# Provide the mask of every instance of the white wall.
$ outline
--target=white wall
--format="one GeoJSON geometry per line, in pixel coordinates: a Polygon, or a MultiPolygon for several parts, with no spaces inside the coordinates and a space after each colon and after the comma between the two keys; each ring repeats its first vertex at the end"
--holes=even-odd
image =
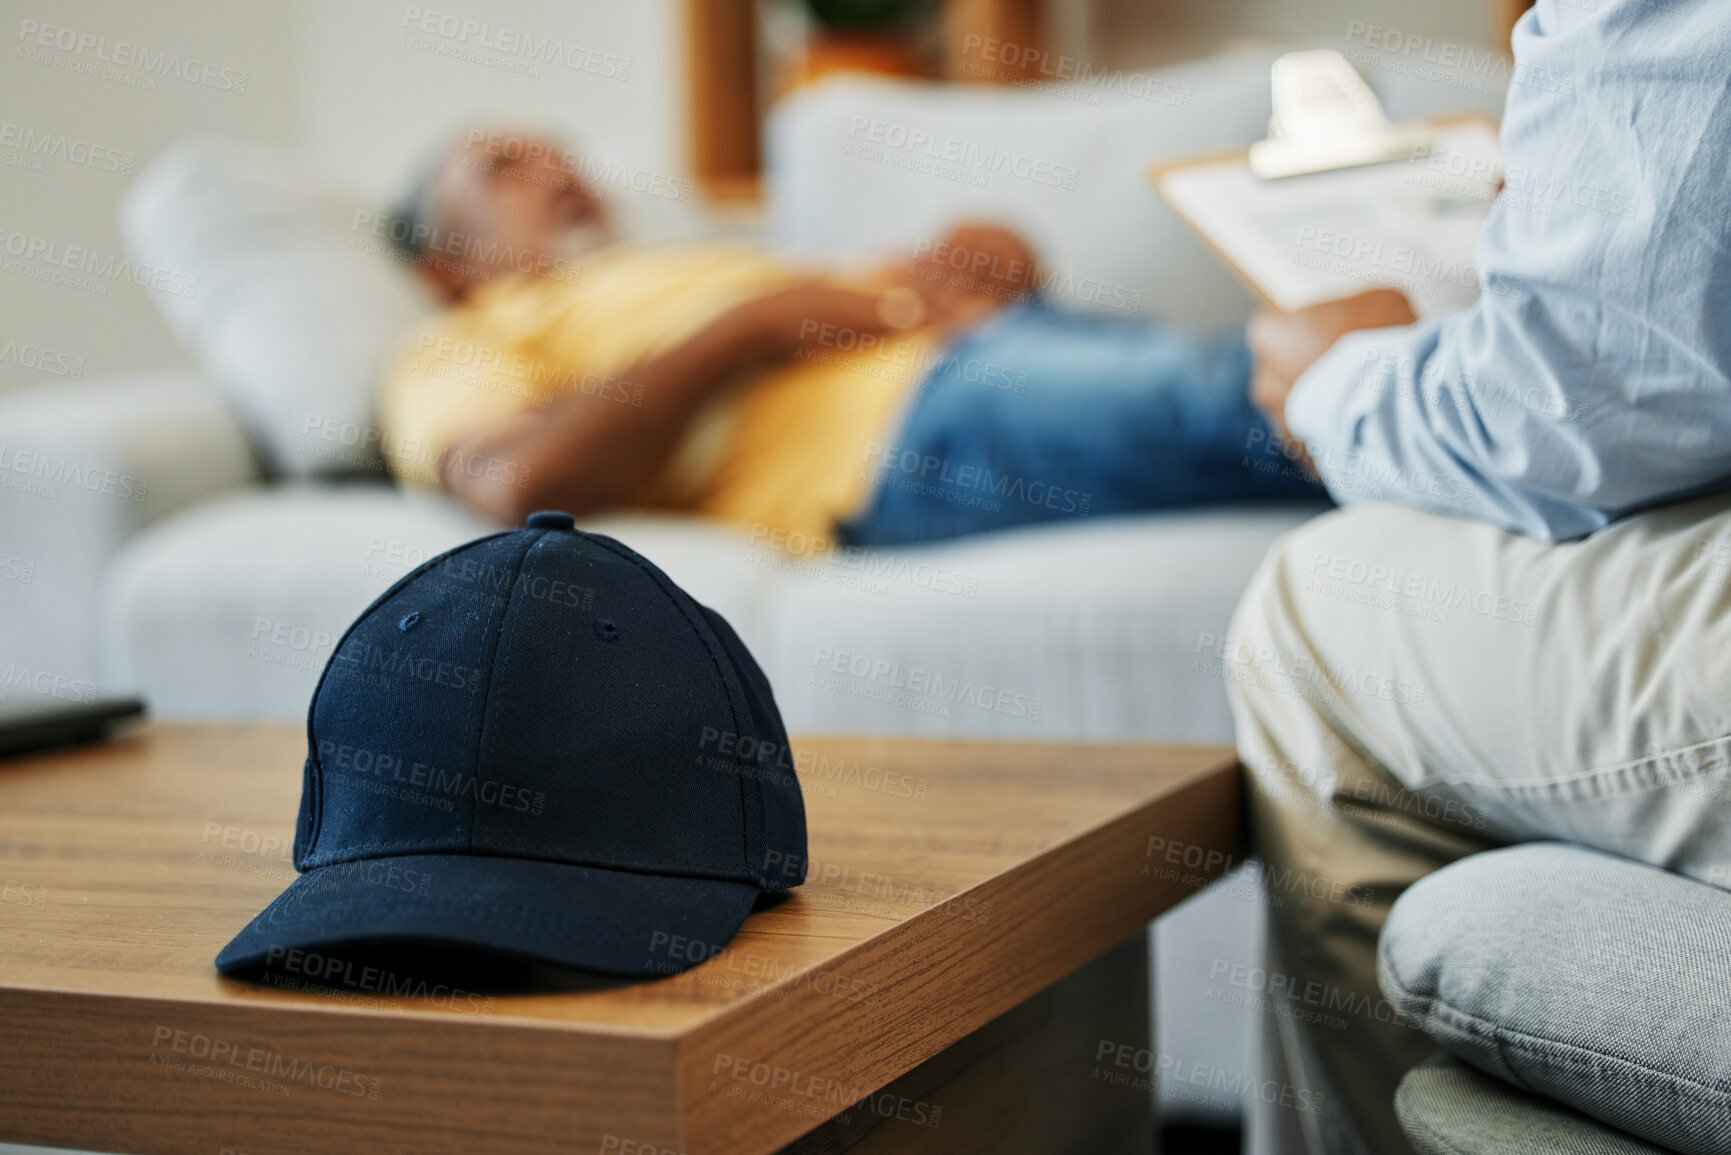
{"type": "Polygon", "coordinates": [[[218,5],[171,2],[140,4],[119,0],[73,3],[0,0],[0,230],[0,386],[58,379],[74,364],[88,377],[109,371],[180,364],[184,359],[141,289],[127,280],[98,280],[104,291],[44,282],[37,277],[56,270],[55,260],[80,260],[68,247],[87,250],[103,265],[123,255],[115,218],[116,199],[130,177],[122,170],[139,171],[166,143],[191,132],[236,133],[269,140],[286,140],[292,135],[299,95],[301,34],[290,5],[270,0],[234,0],[218,5]],[[146,67],[105,65],[124,41],[173,67],[175,60],[220,68],[210,85],[152,73],[146,67]],[[71,361],[52,363],[63,372],[46,372],[19,364],[36,347],[47,347],[71,361]],[[36,44],[32,22],[74,37],[72,52],[36,44]],[[60,152],[82,157],[93,147],[100,159],[95,166],[58,159],[60,152]],[[31,150],[45,140],[49,156],[31,150]],[[80,52],[76,36],[89,37],[80,52]]]}
{"type": "MultiPolygon", "coordinates": [[[[0,0],[0,305],[0,387],[188,363],[142,290],[123,278],[83,287],[43,282],[72,245],[90,251],[99,265],[111,265],[124,254],[115,222],[118,194],[135,174],[166,144],[188,134],[214,132],[302,148],[312,163],[352,185],[361,206],[384,202],[434,143],[476,119],[560,128],[623,180],[686,182],[682,26],[679,0],[425,0],[413,5],[390,0],[78,0],[0,0]],[[535,49],[554,44],[579,66],[539,62],[493,48],[486,64],[450,55],[474,48],[480,29],[448,36],[419,31],[416,11],[485,23],[494,44],[508,27],[535,49]],[[108,64],[123,43],[143,49],[151,59],[216,65],[208,84],[154,74],[136,63],[108,64]],[[43,25],[70,31],[70,51],[35,44],[43,25]],[[96,166],[56,159],[61,151],[83,156],[94,145],[96,166]],[[48,370],[23,365],[41,349],[53,351],[48,370]]],[[[681,205],[662,196],[636,196],[623,192],[623,216],[658,232],[688,227],[681,205]]]]}
{"type": "MultiPolygon", "coordinates": [[[[689,186],[685,139],[683,22],[679,0],[421,0],[416,4],[317,0],[311,6],[303,135],[321,164],[349,179],[362,194],[385,199],[450,136],[474,124],[554,128],[613,175],[664,189],[689,186]],[[554,51],[564,55],[568,63],[539,60],[554,51]],[[479,39],[508,48],[476,48],[479,39]],[[459,21],[482,23],[464,32],[459,21]]],[[[635,204],[628,182],[603,189],[635,204]]]]}

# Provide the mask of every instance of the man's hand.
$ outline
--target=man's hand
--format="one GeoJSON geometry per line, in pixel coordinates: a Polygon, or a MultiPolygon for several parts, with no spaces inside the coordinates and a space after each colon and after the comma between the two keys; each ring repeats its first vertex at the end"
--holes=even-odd
{"type": "Polygon", "coordinates": [[[929,252],[889,272],[893,280],[916,290],[924,300],[932,324],[967,323],[1009,303],[1024,300],[1032,295],[1038,272],[1036,257],[1024,238],[1007,227],[985,222],[966,222],[951,229],[929,252]]]}
{"type": "Polygon", "coordinates": [[[1290,312],[1261,309],[1250,321],[1247,336],[1254,361],[1251,385],[1251,399],[1278,433],[1290,442],[1292,438],[1285,419],[1286,401],[1298,378],[1342,336],[1352,331],[1410,324],[1418,319],[1404,294],[1393,288],[1379,288],[1351,297],[1325,302],[1290,312]]]}

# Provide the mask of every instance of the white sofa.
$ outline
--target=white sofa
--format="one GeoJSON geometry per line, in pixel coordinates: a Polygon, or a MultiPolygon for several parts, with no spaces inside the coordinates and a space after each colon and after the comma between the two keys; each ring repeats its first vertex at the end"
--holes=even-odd
{"type": "MultiPolygon", "coordinates": [[[[422,306],[403,277],[367,246],[341,196],[302,184],[292,161],[256,148],[205,142],[176,146],[141,176],[124,203],[123,225],[135,258],[199,276],[198,295],[163,297],[163,311],[200,368],[28,389],[0,397],[0,573],[28,574],[0,582],[0,696],[140,693],[160,719],[298,721],[333,639],[376,594],[420,560],[490,528],[442,499],[404,494],[384,483],[363,432],[371,427],[370,383],[393,330],[422,306]]],[[[725,528],[673,519],[623,518],[595,524],[647,555],[736,626],[768,673],[790,729],[1044,739],[1229,742],[1230,721],[1220,680],[1192,671],[1193,654],[1224,629],[1237,595],[1272,538],[1309,514],[1293,506],[1098,519],[909,551],[907,557],[956,571],[967,594],[936,590],[915,571],[879,577],[830,562],[794,563],[725,528]],[[1002,711],[966,702],[899,702],[871,694],[872,680],[815,676],[828,655],[843,652],[1009,690],[1036,708],[1002,711]]],[[[830,84],[781,109],[770,129],[769,239],[792,252],[847,257],[912,250],[961,215],[991,216],[1022,227],[1060,273],[1059,303],[1088,309],[1137,300],[1138,313],[1232,325],[1250,301],[1149,192],[1143,171],[1156,158],[1245,143],[1264,131],[1269,52],[1162,72],[1164,104],[1104,93],[925,89],[852,81],[830,84]],[[877,123],[982,150],[1009,149],[1075,174],[1067,189],[988,170],[934,175],[899,154],[860,150],[877,123]]],[[[1245,1070],[1243,1011],[1206,1000],[1206,975],[1218,959],[1248,960],[1255,904],[1209,895],[1163,920],[1156,940],[1161,1051],[1230,1071],[1245,1070]]]]}

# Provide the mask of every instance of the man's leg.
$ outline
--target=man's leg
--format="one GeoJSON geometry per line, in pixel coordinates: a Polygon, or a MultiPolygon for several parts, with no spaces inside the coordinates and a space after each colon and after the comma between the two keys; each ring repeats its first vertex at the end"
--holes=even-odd
{"type": "Polygon", "coordinates": [[[1153,324],[1074,316],[1036,305],[1008,309],[953,342],[920,385],[899,434],[873,454],[875,493],[868,507],[841,529],[852,544],[877,545],[933,540],[1047,521],[1080,519],[1199,503],[1324,497],[1323,491],[1282,455],[1248,397],[1249,355],[1241,336],[1209,336],[1153,324]]]}
{"type": "Polygon", "coordinates": [[[1731,499],[1722,497],[1637,515],[1580,542],[1547,546],[1479,524],[1378,504],[1323,516],[1278,543],[1242,601],[1229,639],[1210,653],[1208,671],[1227,678],[1249,783],[1253,835],[1264,858],[1269,907],[1270,989],[1281,992],[1268,1025],[1280,1044],[1272,1069],[1309,1094],[1288,1098],[1315,1109],[1257,1108],[1252,1131],[1283,1137],[1263,1151],[1391,1153],[1406,1150],[1391,1108],[1395,1083],[1430,1047],[1415,1032],[1390,1020],[1374,979],[1375,940],[1391,903],[1411,881],[1457,858],[1503,842],[1553,838],[1585,843],[1720,885],[1731,885],[1731,578],[1731,499]]]}

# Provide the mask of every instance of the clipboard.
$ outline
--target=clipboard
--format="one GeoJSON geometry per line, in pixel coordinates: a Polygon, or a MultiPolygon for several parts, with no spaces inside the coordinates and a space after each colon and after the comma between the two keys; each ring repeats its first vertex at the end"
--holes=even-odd
{"type": "Polygon", "coordinates": [[[1340,54],[1325,50],[1282,57],[1275,65],[1276,108],[1269,139],[1251,147],[1155,164],[1149,176],[1159,194],[1263,303],[1286,311],[1385,285],[1403,290],[1421,318],[1466,307],[1477,297],[1480,287],[1473,254],[1479,229],[1494,200],[1502,169],[1496,122],[1480,113],[1390,125],[1370,91],[1340,54]],[[1283,64],[1293,57],[1314,58],[1300,63],[1325,72],[1332,86],[1295,82],[1291,67],[1282,83],[1283,64]],[[1307,122],[1301,97],[1324,88],[1324,113],[1307,122]],[[1265,178],[1254,172],[1259,152],[1263,170],[1282,174],[1265,178]],[[1344,81],[1339,70],[1344,68],[1360,92],[1344,81]]]}

